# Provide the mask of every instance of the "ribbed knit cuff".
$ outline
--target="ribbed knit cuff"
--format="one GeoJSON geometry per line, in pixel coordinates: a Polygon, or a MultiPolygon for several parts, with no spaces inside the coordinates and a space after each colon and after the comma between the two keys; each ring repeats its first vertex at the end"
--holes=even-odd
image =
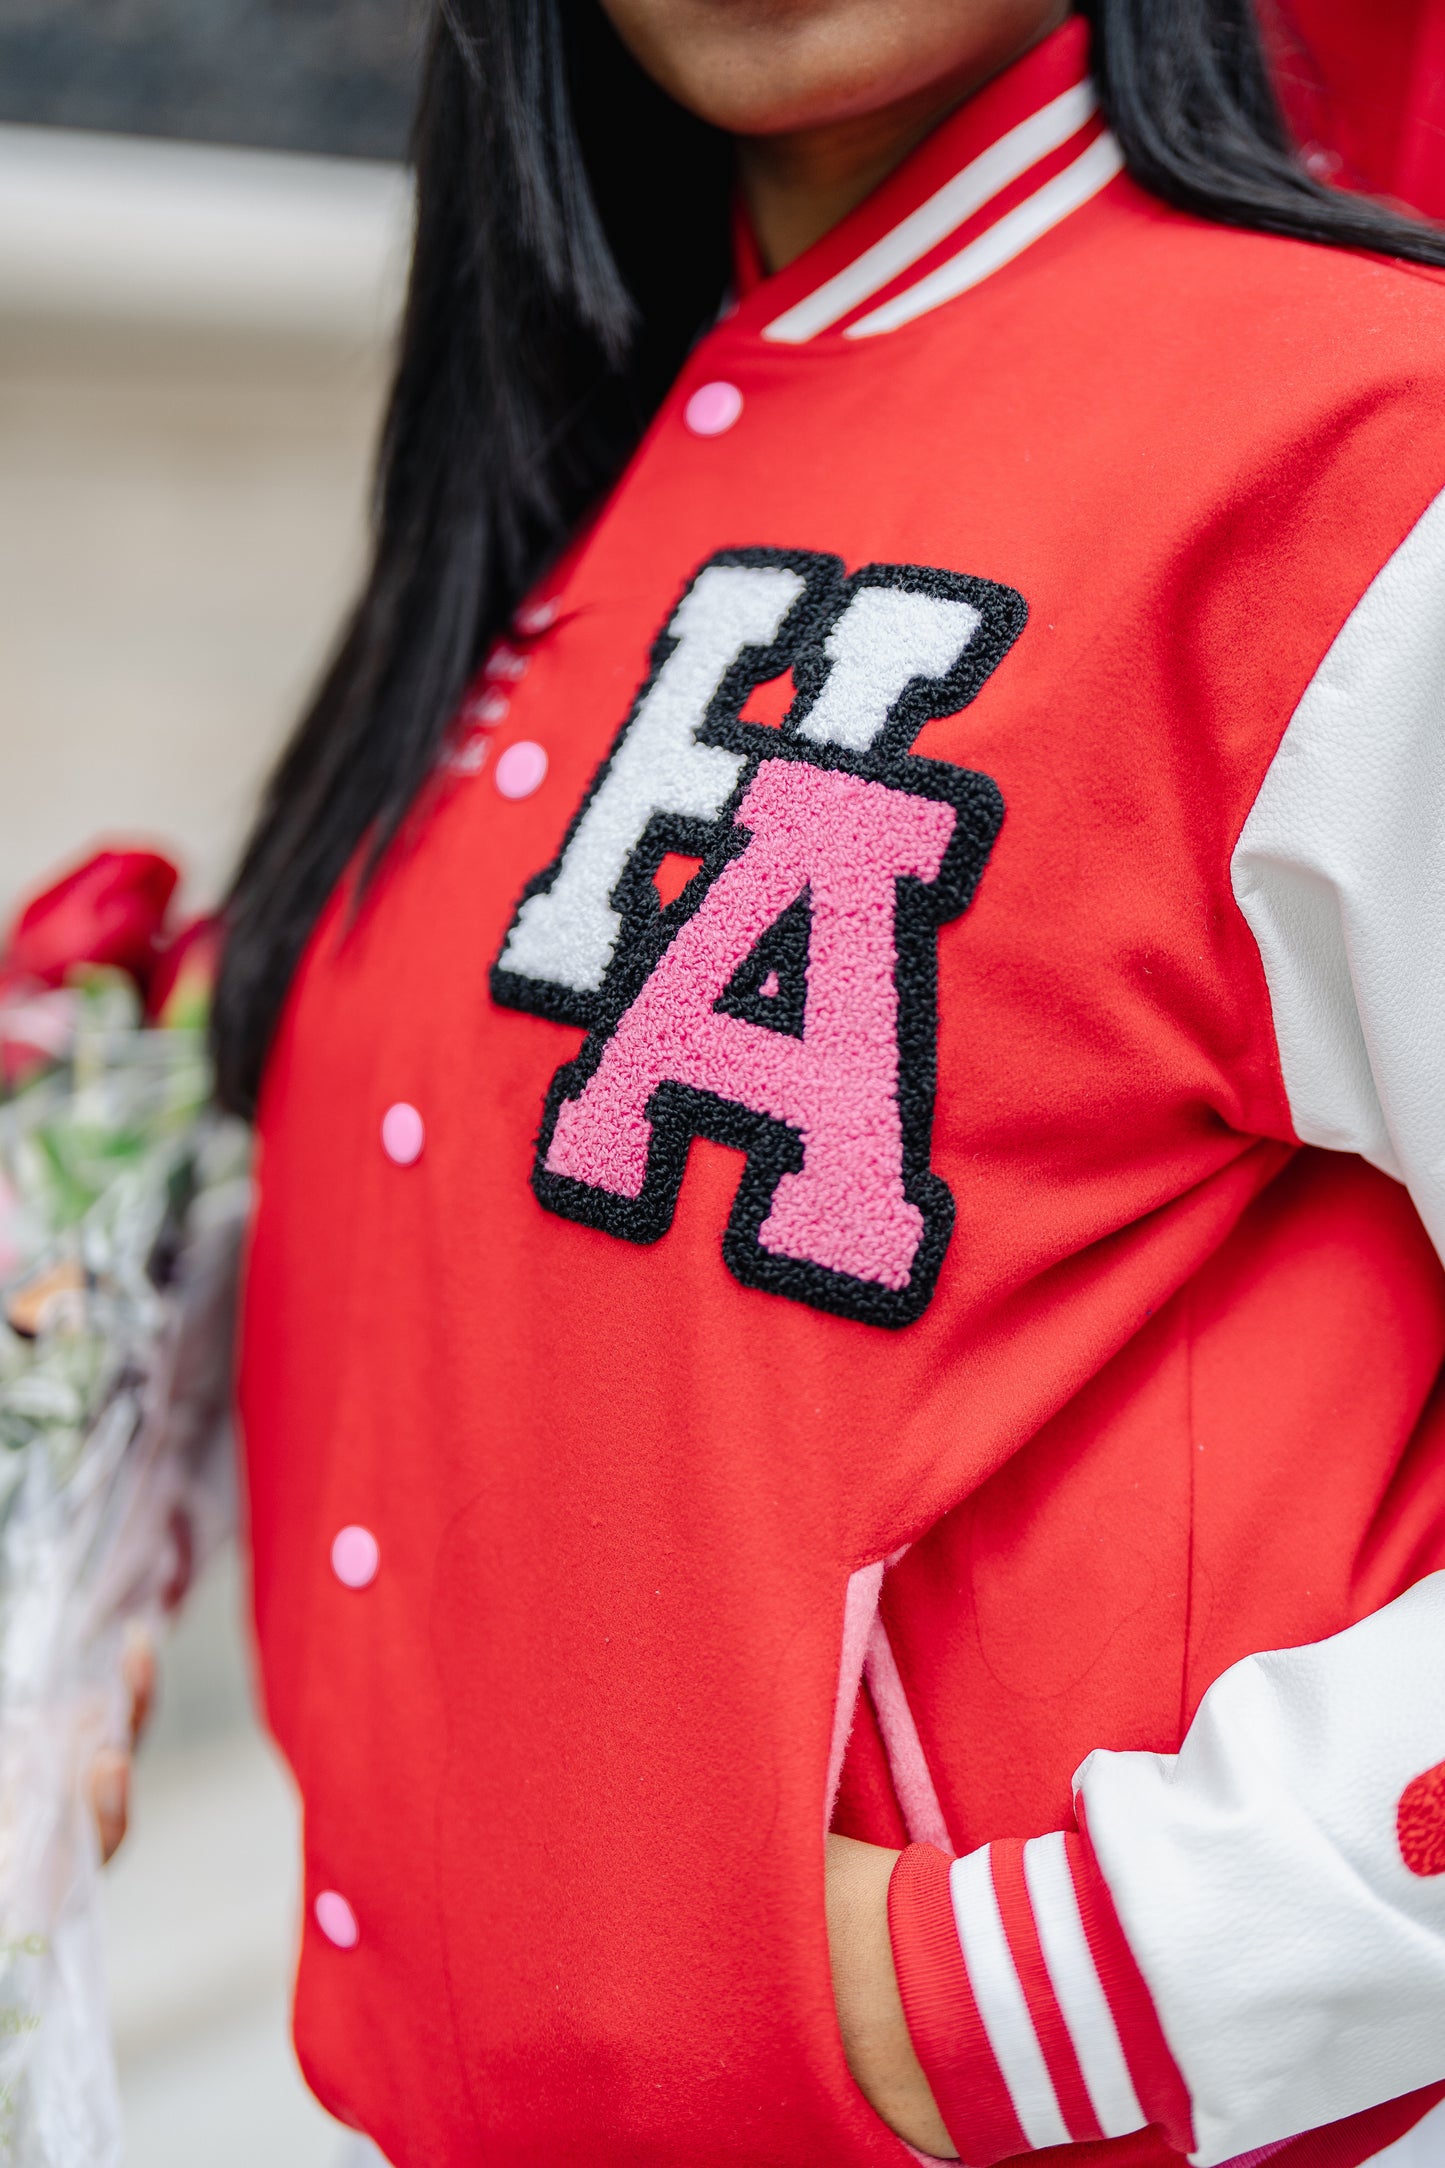
{"type": "Polygon", "coordinates": [[[1077,1902],[1091,1956],[1120,2037],[1137,2092],[1150,2121],[1159,2127],[1174,2150],[1186,2154],[1195,2148],[1189,2092],[1163,2033],[1154,2002],[1120,1923],[1113,1898],[1085,1833],[1067,1839],[1077,1902]]]}
{"type": "Polygon", "coordinates": [[[930,1844],[913,1844],[901,1853],[890,1880],[888,1905],[890,1934],[904,2013],[915,2049],[952,2142],[968,2168],[982,2168],[1029,2148],[983,2026],[962,1956],[950,1896],[950,1862],[944,1853],[930,1844]]]}
{"type": "Polygon", "coordinates": [[[968,2168],[984,2168],[1018,2153],[1061,2144],[1118,2137],[1156,2122],[1179,2152],[1193,2147],[1188,2097],[1100,1872],[1083,1837],[1060,1833],[1035,1840],[997,1843],[951,1863],[932,1845],[912,1845],[900,1856],[889,1887],[889,1925],[902,2002],[917,2054],[953,2143],[968,2168]]]}

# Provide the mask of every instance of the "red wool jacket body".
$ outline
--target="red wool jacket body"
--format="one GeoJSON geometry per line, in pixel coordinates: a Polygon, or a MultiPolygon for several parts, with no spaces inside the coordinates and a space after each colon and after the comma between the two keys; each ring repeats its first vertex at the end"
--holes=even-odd
{"type": "Polygon", "coordinates": [[[1427,1226],[1445,1236],[1440,706],[1445,694],[1445,296],[1435,275],[1199,224],[1137,191],[1095,115],[1073,24],[953,116],[864,207],[784,274],[756,281],[697,349],[608,506],[490,660],[430,796],[357,913],[336,898],[304,961],[267,1074],[242,1377],[267,1711],[305,1797],[307,1914],[295,2030],[315,2090],[398,2163],[890,2163],[908,2156],[851,2085],[833,2015],[823,1911],[824,1828],[905,1845],[891,1916],[909,2020],[965,2160],[1071,2142],[1159,2162],[1281,2148],[1350,2168],[1428,2109],[1445,2074],[1442,1617],[1445,1282],[1427,1226]]]}

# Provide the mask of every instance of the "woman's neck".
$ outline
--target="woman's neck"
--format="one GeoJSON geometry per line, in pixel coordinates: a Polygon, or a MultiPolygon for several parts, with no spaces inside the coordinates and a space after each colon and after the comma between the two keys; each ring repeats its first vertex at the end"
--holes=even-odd
{"type": "Polygon", "coordinates": [[[819,126],[775,135],[737,137],[739,182],[765,270],[777,272],[803,253],[870,194],[945,116],[1064,21],[1070,10],[1068,0],[1064,1],[1022,49],[982,54],[957,75],[927,84],[908,97],[886,107],[819,126]]]}

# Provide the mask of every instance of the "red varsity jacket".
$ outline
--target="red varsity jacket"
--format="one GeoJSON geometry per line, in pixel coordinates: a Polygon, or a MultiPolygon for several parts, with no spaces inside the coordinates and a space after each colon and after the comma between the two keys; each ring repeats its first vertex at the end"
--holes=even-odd
{"type": "Polygon", "coordinates": [[[295,2033],[315,2090],[398,2163],[892,2164],[907,2154],[850,2083],[833,2014],[822,1905],[825,1828],[903,1845],[891,1921],[908,2019],[959,2152],[972,2165],[1063,2145],[1138,2163],[1273,2156],[1350,2168],[1426,2112],[1445,2082],[1445,1276],[1445,295],[1437,275],[1195,222],[1134,188],[1098,115],[1075,22],[953,115],[856,213],[776,278],[743,275],[596,523],[489,658],[428,799],[357,913],[338,896],[309,947],[268,1072],[243,1363],[257,1620],[269,1716],[305,1795],[307,1913],[295,2033]]]}

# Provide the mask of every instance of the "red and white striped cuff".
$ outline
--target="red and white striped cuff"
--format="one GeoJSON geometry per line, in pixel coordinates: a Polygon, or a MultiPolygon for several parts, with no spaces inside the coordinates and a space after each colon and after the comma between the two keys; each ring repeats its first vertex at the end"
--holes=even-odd
{"type": "Polygon", "coordinates": [[[983,2168],[1019,2153],[1079,2141],[1119,2137],[1154,2123],[1179,2153],[1194,2148],[1188,2094],[1086,1838],[1061,1832],[1035,1839],[994,1843],[952,1862],[932,1845],[914,1844],[901,1854],[889,1887],[889,1924],[901,1995],[913,2043],[955,2147],[968,2168],[983,2168]]]}

